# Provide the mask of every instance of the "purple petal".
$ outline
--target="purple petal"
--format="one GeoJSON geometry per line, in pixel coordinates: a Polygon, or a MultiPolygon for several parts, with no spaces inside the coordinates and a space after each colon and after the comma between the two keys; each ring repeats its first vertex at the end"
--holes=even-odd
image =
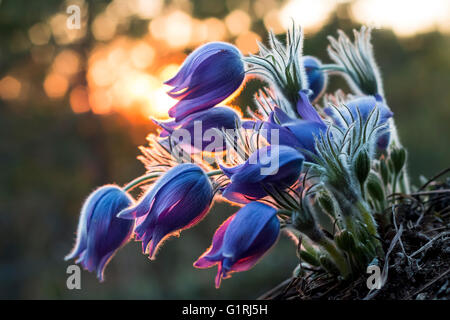
{"type": "Polygon", "coordinates": [[[300,116],[305,120],[314,121],[319,123],[324,124],[324,123],[322,119],[316,110],[311,104],[307,95],[306,95],[304,90],[300,90],[299,93],[299,99],[297,103],[297,111],[300,116]]]}
{"type": "Polygon", "coordinates": [[[193,164],[181,164],[176,167],[171,169],[157,182],[158,186],[155,185],[153,189],[157,189],[157,192],[149,191],[139,202],[137,206],[130,211],[123,213],[127,216],[136,212],[138,213],[142,211],[139,207],[150,208],[144,217],[139,220],[135,231],[137,239],[142,241],[143,252],[148,254],[152,260],[162,240],[185,229],[189,228],[197,223],[205,216],[209,209],[213,196],[213,192],[211,184],[208,178],[201,168],[193,164]]]}
{"type": "Polygon", "coordinates": [[[230,201],[242,204],[246,204],[253,201],[263,198],[268,195],[260,183],[230,183],[222,192],[222,196],[230,201]]]}
{"type": "Polygon", "coordinates": [[[106,266],[112,257],[119,248],[129,240],[134,226],[134,221],[120,219],[116,217],[119,212],[133,203],[132,198],[118,186],[112,185],[107,185],[97,189],[89,196],[84,205],[81,213],[78,231],[77,244],[71,253],[65,258],[66,260],[78,257],[76,262],[81,264],[84,268],[91,272],[95,270],[100,281],[103,281],[103,273],[106,266]]]}
{"type": "Polygon", "coordinates": [[[213,42],[203,46],[191,53],[177,75],[166,83],[175,87],[167,93],[171,96],[179,100],[179,102],[169,110],[169,115],[179,121],[192,113],[211,108],[228,97],[239,88],[244,79],[245,71],[240,52],[232,45],[220,42],[213,42]]]}
{"type": "Polygon", "coordinates": [[[210,260],[209,257],[216,255],[219,250],[221,249],[225,232],[228,226],[236,214],[234,214],[223,222],[219,228],[216,231],[213,237],[212,244],[194,263],[194,267],[199,268],[208,268],[218,263],[216,261],[210,260]]]}
{"type": "Polygon", "coordinates": [[[309,97],[312,102],[316,101],[322,94],[324,92],[327,85],[327,80],[328,78],[326,73],[320,69],[322,64],[316,57],[308,56],[304,56],[303,61],[308,82],[309,88],[312,92],[312,93],[309,97]]]}

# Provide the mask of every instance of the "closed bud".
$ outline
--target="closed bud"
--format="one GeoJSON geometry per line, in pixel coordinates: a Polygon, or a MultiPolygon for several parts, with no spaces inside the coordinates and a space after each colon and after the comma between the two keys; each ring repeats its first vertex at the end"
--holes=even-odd
{"type": "Polygon", "coordinates": [[[320,263],[320,264],[324,270],[325,269],[328,272],[332,274],[340,274],[339,270],[337,268],[330,258],[329,257],[325,255],[321,255],[319,259],[320,263]]]}
{"type": "Polygon", "coordinates": [[[363,151],[360,151],[355,160],[354,167],[355,172],[358,180],[361,185],[363,185],[367,178],[369,174],[371,166],[371,163],[370,158],[368,154],[365,150],[361,150],[363,151]]]}
{"type": "Polygon", "coordinates": [[[294,211],[292,215],[292,223],[295,228],[307,236],[311,241],[318,243],[324,237],[323,233],[320,231],[314,218],[310,210],[311,210],[310,205],[305,205],[302,210],[294,211]]]}
{"type": "Polygon", "coordinates": [[[380,170],[381,176],[383,180],[384,185],[387,185],[389,181],[389,170],[386,164],[385,160],[380,160],[380,170]]]}
{"type": "Polygon", "coordinates": [[[328,192],[321,192],[318,198],[319,205],[320,205],[323,210],[330,214],[334,217],[336,217],[334,205],[333,201],[328,192]]]}
{"type": "Polygon", "coordinates": [[[358,244],[353,251],[353,253],[357,262],[360,266],[365,266],[372,260],[368,253],[366,248],[361,244],[358,244]]]}
{"type": "Polygon", "coordinates": [[[394,148],[391,153],[391,158],[393,166],[394,172],[397,174],[399,174],[404,166],[406,161],[406,150],[403,148],[394,148]]]}
{"type": "Polygon", "coordinates": [[[387,161],[387,165],[390,173],[392,174],[395,173],[394,165],[392,159],[388,159],[387,161]]]}
{"type": "Polygon", "coordinates": [[[376,174],[372,173],[369,176],[367,183],[367,190],[371,198],[375,200],[380,202],[384,202],[385,200],[385,194],[382,182],[379,177],[376,174]]]}
{"type": "Polygon", "coordinates": [[[354,249],[356,245],[354,237],[352,233],[346,230],[343,230],[336,238],[335,240],[338,247],[343,250],[350,252],[354,249]]]}
{"type": "Polygon", "coordinates": [[[300,251],[300,256],[301,260],[313,266],[320,266],[320,262],[317,258],[317,257],[310,253],[310,252],[303,250],[300,251]]]}

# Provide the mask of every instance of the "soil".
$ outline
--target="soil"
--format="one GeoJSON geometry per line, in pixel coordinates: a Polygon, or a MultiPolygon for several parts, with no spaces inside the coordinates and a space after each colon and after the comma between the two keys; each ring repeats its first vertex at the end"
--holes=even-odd
{"type": "Polygon", "coordinates": [[[390,207],[394,217],[390,224],[379,230],[386,256],[379,263],[382,269],[382,278],[386,277],[381,289],[369,290],[366,283],[370,274],[365,274],[355,279],[344,281],[318,270],[308,269],[301,277],[288,279],[264,295],[259,299],[281,299],[285,300],[308,299],[350,300],[367,299],[379,299],[386,300],[391,299],[410,300],[441,299],[446,300],[450,298],[450,179],[440,183],[429,182],[417,192],[409,195],[399,194],[395,195],[396,204],[390,207]]]}

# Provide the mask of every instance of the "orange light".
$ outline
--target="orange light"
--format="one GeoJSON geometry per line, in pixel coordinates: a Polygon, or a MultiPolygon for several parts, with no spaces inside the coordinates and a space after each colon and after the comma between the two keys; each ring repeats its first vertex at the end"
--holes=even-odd
{"type": "Polygon", "coordinates": [[[167,93],[168,88],[169,87],[165,86],[158,89],[153,92],[153,103],[151,111],[151,114],[161,119],[168,118],[168,111],[177,101],[169,96],[167,93]]]}
{"type": "Polygon", "coordinates": [[[70,102],[73,112],[77,113],[81,113],[89,111],[89,105],[88,94],[85,87],[81,86],[77,86],[71,91],[70,96],[70,102]]]}
{"type": "Polygon", "coordinates": [[[216,18],[209,18],[204,21],[208,31],[207,41],[219,41],[224,40],[227,34],[227,32],[225,24],[220,20],[216,18]]]}
{"type": "Polygon", "coordinates": [[[165,34],[164,38],[168,45],[174,48],[180,48],[185,47],[189,44],[191,36],[192,30],[192,24],[191,17],[187,14],[181,11],[175,11],[169,15],[165,21],[165,26],[164,30],[165,34]]]}
{"type": "Polygon", "coordinates": [[[228,29],[232,35],[238,35],[248,31],[250,28],[251,24],[251,20],[248,14],[245,12],[241,10],[234,10],[225,18],[225,22],[228,29]]]}
{"type": "Polygon", "coordinates": [[[134,66],[140,69],[143,69],[149,67],[152,63],[155,57],[155,52],[153,48],[149,45],[144,42],[142,42],[138,44],[131,50],[131,55],[130,57],[132,62],[134,66]]]}
{"type": "Polygon", "coordinates": [[[52,73],[46,76],[44,83],[44,89],[48,97],[56,99],[64,96],[68,88],[68,80],[63,76],[57,73],[52,73]]]}
{"type": "Polygon", "coordinates": [[[65,50],[63,51],[57,55],[53,63],[53,67],[56,72],[61,74],[68,75],[72,75],[79,71],[80,60],[78,55],[75,51],[71,50],[65,50]]]}
{"type": "Polygon", "coordinates": [[[100,89],[98,89],[93,92],[90,92],[89,97],[89,103],[93,112],[97,114],[107,114],[111,112],[112,110],[112,102],[111,95],[106,90],[100,89]]]}
{"type": "Polygon", "coordinates": [[[18,97],[19,97],[21,90],[22,86],[19,80],[11,76],[7,76],[0,80],[0,97],[4,99],[14,99],[18,97]]]}
{"type": "Polygon", "coordinates": [[[255,53],[258,52],[259,48],[258,49],[257,41],[261,41],[261,39],[259,35],[251,31],[246,33],[239,36],[236,40],[236,45],[240,50],[243,54],[255,53]]]}

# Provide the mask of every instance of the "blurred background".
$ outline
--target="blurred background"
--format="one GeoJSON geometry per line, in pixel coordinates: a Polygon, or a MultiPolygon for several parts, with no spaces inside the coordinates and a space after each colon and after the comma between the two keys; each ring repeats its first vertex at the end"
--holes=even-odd
{"type": "MultiPolygon", "coordinates": [[[[114,182],[122,185],[144,172],[144,168],[136,158],[139,154],[137,147],[146,143],[145,136],[155,130],[148,117],[163,118],[173,102],[166,94],[162,82],[174,74],[188,53],[199,44],[217,40],[233,42],[244,54],[257,52],[256,40],[265,41],[267,27],[282,37],[292,19],[303,26],[305,33],[304,54],[318,56],[325,63],[330,62],[326,52],[328,34],[336,35],[337,27],[348,32],[364,23],[374,27],[373,40],[377,61],[382,71],[387,101],[394,112],[402,141],[409,151],[410,172],[416,184],[420,175],[430,176],[450,165],[450,0],[369,0],[349,1],[317,0],[193,0],[115,0],[111,1],[57,0],[38,1],[0,0],[0,298],[51,299],[110,298],[124,299],[209,298],[214,299],[239,298],[256,298],[288,277],[296,266],[295,245],[283,235],[276,247],[251,271],[234,275],[223,282],[220,291],[214,288],[215,269],[199,270],[193,268],[192,263],[208,247],[215,229],[233,209],[221,203],[197,226],[166,242],[155,261],[151,262],[141,253],[139,243],[131,242],[119,252],[106,270],[104,283],[100,285],[92,273],[82,272],[82,290],[66,289],[67,265],[63,259],[74,243],[79,211],[83,200],[96,186],[114,182]],[[80,29],[69,29],[67,9],[71,4],[80,7],[80,29]]],[[[260,83],[248,82],[244,91],[232,104],[243,106],[252,105],[251,96],[260,83]]],[[[340,78],[331,78],[329,89],[348,88],[340,78]]]]}

